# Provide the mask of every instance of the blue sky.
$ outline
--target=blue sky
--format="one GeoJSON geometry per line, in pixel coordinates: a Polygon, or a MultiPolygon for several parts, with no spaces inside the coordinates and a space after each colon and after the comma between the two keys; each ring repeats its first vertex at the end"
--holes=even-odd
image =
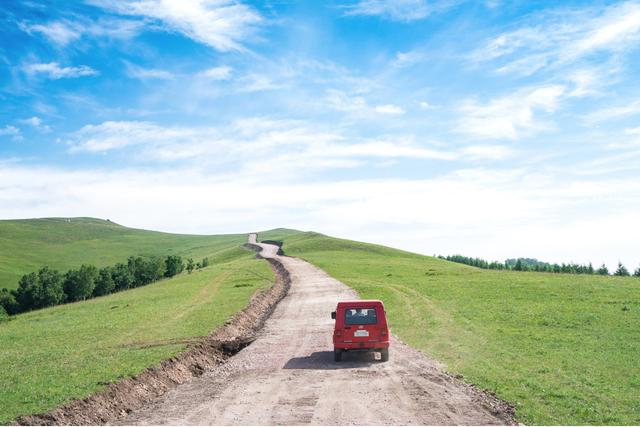
{"type": "Polygon", "coordinates": [[[96,216],[132,226],[178,232],[207,233],[240,232],[286,226],[381,243],[429,254],[460,253],[492,259],[525,256],[560,262],[626,263],[632,269],[640,263],[640,13],[640,2],[557,2],[432,0],[240,1],[216,0],[26,1],[6,0],[0,4],[0,217],[96,216]]]}

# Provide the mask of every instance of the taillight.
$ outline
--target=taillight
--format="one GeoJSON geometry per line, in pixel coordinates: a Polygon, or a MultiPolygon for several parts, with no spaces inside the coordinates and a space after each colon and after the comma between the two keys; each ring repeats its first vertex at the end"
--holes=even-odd
{"type": "Polygon", "coordinates": [[[382,329],[381,331],[381,335],[387,335],[387,331],[386,329],[382,329]]]}
{"type": "Polygon", "coordinates": [[[341,336],[341,334],[342,334],[340,330],[337,330],[335,334],[337,336],[341,336]]]}

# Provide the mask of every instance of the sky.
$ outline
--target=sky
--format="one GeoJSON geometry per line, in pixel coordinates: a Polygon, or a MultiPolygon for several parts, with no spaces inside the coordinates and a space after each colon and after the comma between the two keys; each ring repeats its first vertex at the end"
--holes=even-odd
{"type": "Polygon", "coordinates": [[[0,218],[68,217],[85,216],[107,218],[127,226],[181,233],[218,234],[287,227],[382,244],[426,254],[461,254],[493,260],[528,256],[551,262],[607,263],[612,269],[620,260],[634,270],[640,263],[640,1],[597,1],[331,0],[325,1],[135,0],[0,1],[0,218]]]}

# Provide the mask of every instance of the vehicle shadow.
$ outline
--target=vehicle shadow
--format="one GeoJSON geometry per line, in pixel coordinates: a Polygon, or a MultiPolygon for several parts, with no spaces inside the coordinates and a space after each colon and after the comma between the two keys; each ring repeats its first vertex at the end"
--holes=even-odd
{"type": "Polygon", "coordinates": [[[341,362],[334,362],[334,351],[320,351],[315,352],[308,356],[291,358],[284,366],[283,369],[299,369],[324,370],[349,369],[367,367],[375,363],[380,363],[380,361],[376,360],[373,352],[347,352],[343,353],[341,362]]]}

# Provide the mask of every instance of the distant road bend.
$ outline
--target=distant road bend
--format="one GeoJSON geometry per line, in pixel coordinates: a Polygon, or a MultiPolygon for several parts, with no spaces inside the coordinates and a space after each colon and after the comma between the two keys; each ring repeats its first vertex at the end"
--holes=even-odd
{"type": "Polygon", "coordinates": [[[292,276],[290,293],[281,301],[256,340],[218,368],[172,390],[160,400],[119,420],[121,424],[238,425],[359,425],[460,424],[471,425],[510,424],[514,422],[502,402],[444,373],[439,364],[393,337],[389,363],[376,362],[371,354],[346,354],[341,363],[334,363],[332,348],[332,322],[330,315],[338,300],[358,298],[354,291],[316,267],[300,259],[277,255],[278,246],[256,242],[256,236],[251,234],[248,241],[262,247],[262,257],[279,259],[292,276]]]}

